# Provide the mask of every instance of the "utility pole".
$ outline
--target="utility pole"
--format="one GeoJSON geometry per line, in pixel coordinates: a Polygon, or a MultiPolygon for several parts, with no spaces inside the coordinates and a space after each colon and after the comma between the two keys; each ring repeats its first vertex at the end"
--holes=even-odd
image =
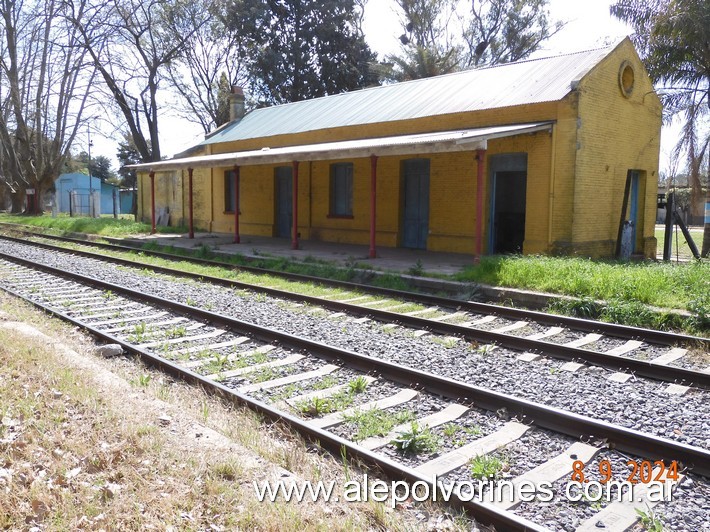
{"type": "Polygon", "coordinates": [[[94,217],[93,193],[92,178],[90,166],[91,164],[91,152],[92,142],[90,138],[90,126],[87,122],[87,129],[88,151],[88,162],[87,169],[89,177],[89,217],[94,217]]]}

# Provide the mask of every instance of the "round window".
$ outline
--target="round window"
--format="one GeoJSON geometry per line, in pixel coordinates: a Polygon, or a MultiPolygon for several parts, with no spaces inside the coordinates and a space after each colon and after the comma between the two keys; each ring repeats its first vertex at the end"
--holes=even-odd
{"type": "Polygon", "coordinates": [[[628,61],[624,61],[621,66],[619,73],[619,84],[623,95],[628,98],[630,97],[633,91],[635,80],[635,73],[632,65],[628,61]]]}

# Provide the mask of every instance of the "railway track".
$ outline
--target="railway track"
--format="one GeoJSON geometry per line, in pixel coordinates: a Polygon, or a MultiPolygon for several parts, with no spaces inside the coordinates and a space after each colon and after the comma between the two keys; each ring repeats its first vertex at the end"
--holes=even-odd
{"type": "MultiPolygon", "coordinates": [[[[490,390],[274,330],[192,306],[15,257],[5,256],[0,264],[2,288],[76,324],[102,340],[117,344],[177,377],[208,387],[275,419],[283,419],[296,430],[335,452],[346,447],[347,453],[381,469],[394,479],[432,483],[432,477],[456,479],[465,474],[469,461],[525,439],[528,446],[539,440],[545,459],[536,467],[526,469],[525,464],[538,461],[528,456],[519,460],[513,482],[534,478],[542,472],[558,483],[569,477],[576,459],[591,465],[624,463],[623,453],[651,461],[678,462],[696,474],[710,476],[710,452],[702,448],[673,441],[490,390]],[[406,424],[413,420],[461,441],[440,448],[436,457],[401,456],[387,443],[406,427],[392,427],[386,434],[357,436],[357,412],[393,410],[409,415],[396,418],[406,424]],[[477,427],[480,434],[460,428],[477,427]]],[[[519,500],[507,504],[485,504],[454,497],[453,502],[468,509],[479,521],[507,530],[544,530],[547,524],[531,522],[524,510],[520,516],[509,511],[519,500]]],[[[579,529],[617,518],[619,510],[610,504],[581,522],[579,529]]]]}
{"type": "MultiPolygon", "coordinates": [[[[623,382],[634,377],[643,377],[685,386],[710,387],[707,357],[692,357],[693,349],[702,355],[710,350],[710,339],[599,322],[468,301],[318,279],[342,290],[335,295],[312,296],[235,280],[190,273],[175,268],[147,266],[156,272],[198,280],[235,289],[244,289],[278,298],[317,306],[336,313],[343,313],[388,324],[398,324],[417,331],[441,335],[449,341],[463,339],[483,345],[499,346],[518,351],[521,360],[533,362],[543,356],[569,361],[564,370],[575,371],[587,364],[615,370],[608,377],[614,381],[623,382]],[[413,304],[420,306],[414,310],[407,310],[413,304]]],[[[146,268],[145,264],[138,261],[115,257],[33,241],[32,245],[46,249],[136,268],[146,268]]],[[[157,252],[141,252],[171,260],[189,260],[197,264],[225,267],[223,263],[181,257],[157,252]]],[[[127,247],[98,243],[87,243],[61,237],[50,237],[75,244],[90,245],[113,251],[126,251],[127,247]]],[[[25,244],[30,242],[6,236],[7,240],[25,244]]],[[[291,280],[294,274],[284,274],[291,280]]],[[[303,280],[303,276],[296,276],[297,280],[303,280]]]]}

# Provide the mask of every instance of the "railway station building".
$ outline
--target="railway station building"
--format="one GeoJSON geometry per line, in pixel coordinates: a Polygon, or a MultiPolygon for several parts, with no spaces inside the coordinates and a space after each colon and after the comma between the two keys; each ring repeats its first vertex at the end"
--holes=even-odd
{"type": "Polygon", "coordinates": [[[284,238],[284,245],[297,248],[301,239],[367,245],[372,258],[381,246],[483,255],[499,253],[564,254],[600,257],[613,256],[624,220],[631,222],[633,253],[655,258],[656,244],[654,234],[662,110],[658,96],[629,38],[615,45],[576,53],[460,72],[244,112],[242,89],[232,89],[232,120],[186,152],[173,159],[139,165],[138,217],[154,224],[156,215],[174,225],[184,224],[204,231],[233,234],[235,243],[248,235],[284,238]]]}

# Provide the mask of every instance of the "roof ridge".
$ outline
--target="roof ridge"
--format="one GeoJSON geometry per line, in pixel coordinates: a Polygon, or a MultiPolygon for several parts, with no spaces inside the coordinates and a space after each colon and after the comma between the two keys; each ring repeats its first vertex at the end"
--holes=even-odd
{"type": "Polygon", "coordinates": [[[360,125],[369,122],[404,120],[527,103],[537,103],[559,99],[571,90],[570,82],[585,75],[625,41],[621,40],[616,43],[574,52],[570,52],[471,69],[433,77],[383,85],[256,109],[247,114],[243,119],[211,133],[200,145],[290,134],[322,129],[360,125]],[[440,91],[449,91],[450,98],[440,98],[440,91]],[[489,89],[482,89],[484,82],[489,89]],[[474,88],[470,83],[478,83],[474,88]]]}
{"type": "Polygon", "coordinates": [[[333,98],[375,90],[381,89],[387,87],[421,83],[431,80],[464,75],[479,71],[488,70],[539,61],[549,60],[564,57],[589,53],[606,49],[611,49],[618,45],[618,43],[611,45],[606,45],[588,49],[564,53],[537,58],[528,58],[512,62],[487,65],[477,68],[466,69],[430,77],[408,80],[387,84],[370,86],[342,92],[334,94],[324,95],[319,97],[267,106],[254,109],[252,113],[268,109],[291,106],[305,102],[311,102],[320,101],[329,98],[333,98]]]}

